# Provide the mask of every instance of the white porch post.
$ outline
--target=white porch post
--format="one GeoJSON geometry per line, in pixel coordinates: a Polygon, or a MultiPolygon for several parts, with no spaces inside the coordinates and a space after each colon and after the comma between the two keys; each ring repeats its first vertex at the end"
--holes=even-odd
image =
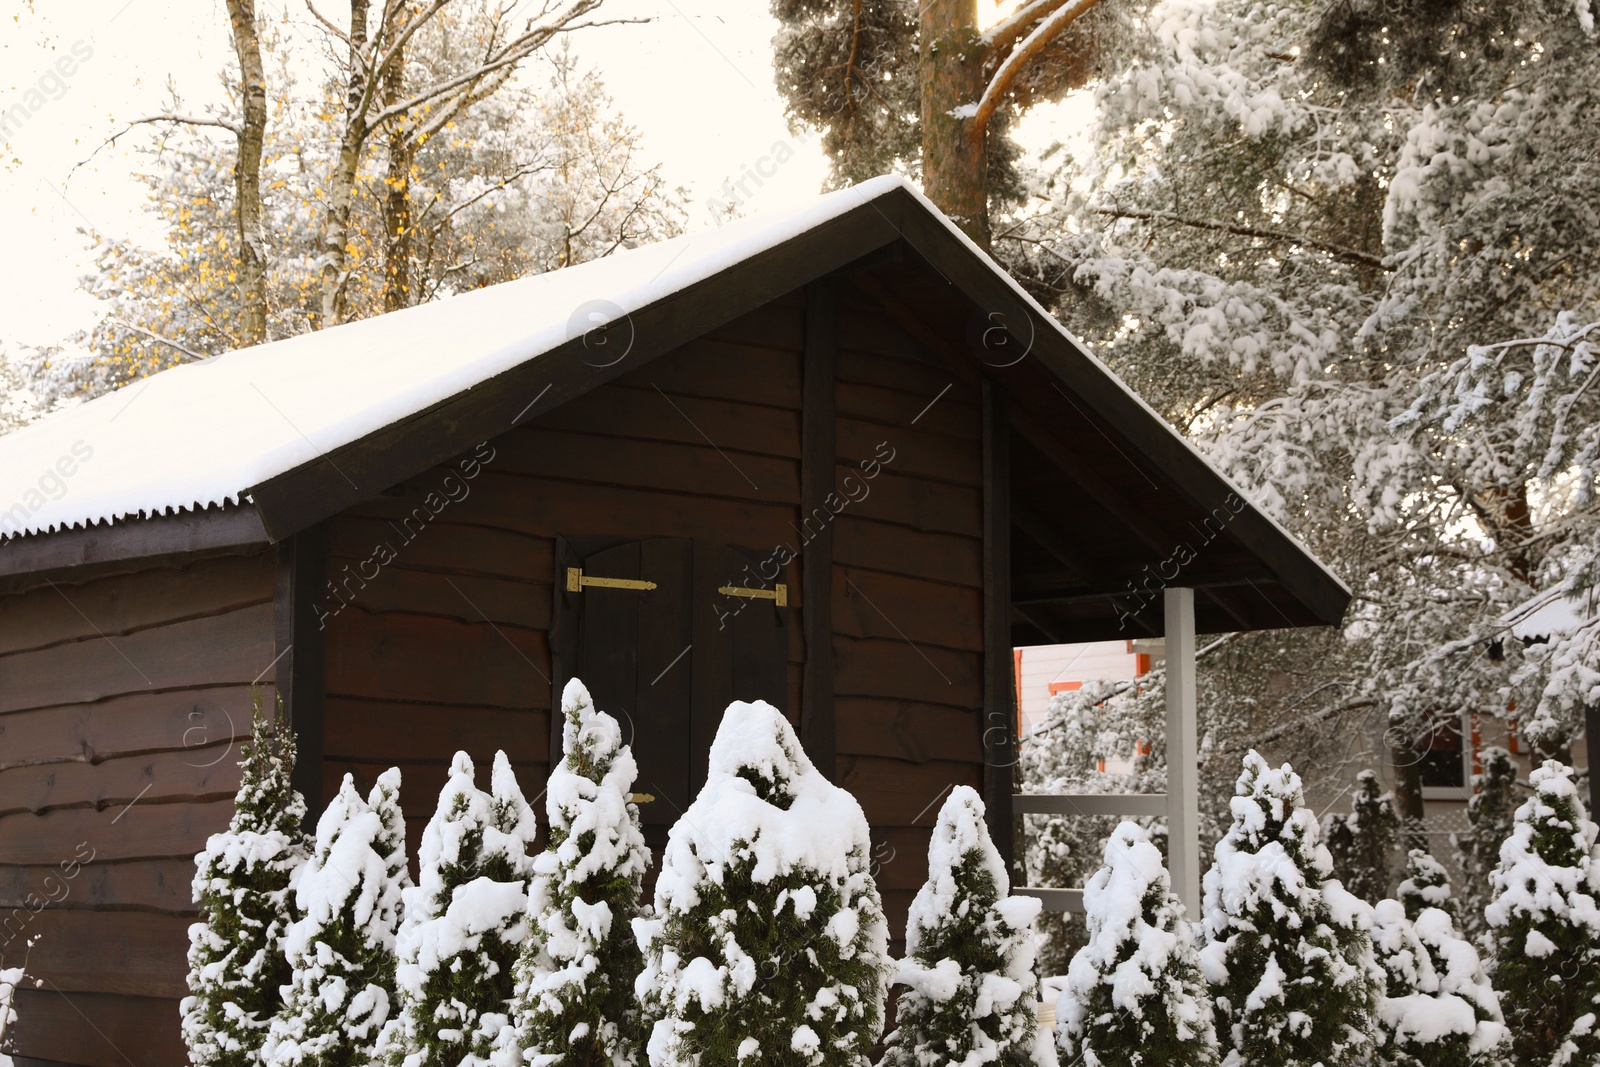
{"type": "Polygon", "coordinates": [[[1169,780],[1167,793],[1169,828],[1168,858],[1173,887],[1194,922],[1200,918],[1201,860],[1198,837],[1198,805],[1197,780],[1198,762],[1194,593],[1193,589],[1168,587],[1164,590],[1165,660],[1167,675],[1167,751],[1169,780]]]}

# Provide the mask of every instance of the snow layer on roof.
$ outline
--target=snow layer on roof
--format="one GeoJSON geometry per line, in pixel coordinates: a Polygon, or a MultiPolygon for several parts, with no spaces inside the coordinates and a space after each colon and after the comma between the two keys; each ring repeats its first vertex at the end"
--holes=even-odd
{"type": "MultiPolygon", "coordinates": [[[[820,197],[799,209],[749,218],[561,270],[480,289],[441,301],[172,368],[0,438],[0,538],[245,502],[248,489],[511,369],[595,328],[615,321],[896,190],[905,190],[1010,287],[1013,294],[1072,344],[1151,418],[1245,501],[1251,497],[1232,483],[905,179],[889,174],[820,197]]],[[[1255,510],[1304,555],[1316,558],[1270,514],[1255,510]]],[[[1348,596],[1350,587],[1329,573],[1348,596]]]]}
{"type": "Polygon", "coordinates": [[[802,208],[771,217],[755,216],[722,227],[618,253],[590,263],[473,291],[441,301],[172,368],[0,438],[0,536],[50,531],[85,524],[242,502],[247,489],[468,389],[609,321],[614,321],[907,184],[898,177],[883,177],[818,198],[802,208]]]}

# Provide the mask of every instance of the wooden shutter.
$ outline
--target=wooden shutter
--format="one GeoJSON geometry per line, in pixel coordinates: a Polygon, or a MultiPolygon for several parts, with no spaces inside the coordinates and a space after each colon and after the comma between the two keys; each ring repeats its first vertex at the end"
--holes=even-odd
{"type": "Polygon", "coordinates": [[[582,678],[600,709],[618,717],[640,768],[635,790],[657,798],[640,807],[648,841],[657,851],[664,845],[667,828],[677,821],[705,780],[709,747],[724,709],[731,701],[763,699],[784,711],[787,700],[788,608],[770,599],[718,591],[760,587],[758,554],[703,540],[657,538],[615,545],[562,537],[557,544],[556,609],[552,627],[555,712],[552,717],[552,760],[562,757],[559,695],[569,677],[582,678]]]}

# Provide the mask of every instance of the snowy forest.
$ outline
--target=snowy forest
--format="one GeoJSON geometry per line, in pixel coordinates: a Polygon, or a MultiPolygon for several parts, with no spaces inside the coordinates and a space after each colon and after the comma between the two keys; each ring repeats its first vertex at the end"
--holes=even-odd
{"type": "MultiPolygon", "coordinates": [[[[1199,665],[1204,906],[1188,916],[1167,879],[1162,820],[1025,818],[1015,870],[1001,863],[971,789],[946,798],[907,930],[886,929],[861,809],[813,768],[783,718],[761,704],[730,707],[710,752],[710,778],[654,868],[633,805],[633,760],[613,720],[577,685],[565,693],[565,746],[538,815],[502,759],[482,790],[462,752],[415,855],[408,858],[395,770],[363,797],[349,778],[323,813],[309,813],[288,783],[294,744],[259,708],[232,825],[199,856],[183,1036],[195,1065],[849,1064],[1220,1065],[1239,1067],[1600,1064],[1600,864],[1583,747],[1600,710],[1600,11],[1595,0],[1020,0],[985,21],[969,0],[773,0],[772,72],[793,134],[820,142],[835,189],[884,173],[904,174],[1154,408],[1355,591],[1341,628],[1202,635],[1199,665]],[[1463,829],[1429,827],[1420,774],[1432,738],[1469,720],[1517,740],[1531,774],[1502,747],[1484,747],[1463,829]],[[1011,884],[1084,886],[1084,918],[1044,914],[1011,884]],[[1512,623],[1530,604],[1560,604],[1560,624],[1530,637],[1512,623]],[[1039,117],[1070,104],[1086,118],[1068,135],[1039,117]]],[[[588,261],[686,232],[691,212],[605,89],[605,54],[586,50],[585,33],[615,17],[602,1],[394,0],[269,20],[251,0],[225,0],[232,55],[216,73],[229,104],[192,111],[176,86],[164,110],[121,122],[108,143],[135,146],[157,245],[86,229],[96,321],[52,345],[0,340],[0,433],[183,364],[588,261]]],[[[1037,793],[1165,792],[1165,685],[1160,667],[1135,682],[1093,682],[1053,698],[1046,722],[1022,739],[1018,788],[1037,793]]],[[[0,956],[0,1066],[27,966],[21,941],[0,956]]]]}

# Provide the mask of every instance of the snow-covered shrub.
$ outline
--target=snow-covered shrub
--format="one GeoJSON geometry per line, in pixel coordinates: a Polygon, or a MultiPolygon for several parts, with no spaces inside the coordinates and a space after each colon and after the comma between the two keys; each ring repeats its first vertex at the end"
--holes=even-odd
{"type": "Polygon", "coordinates": [[[1449,915],[1438,908],[1424,908],[1413,924],[1399,900],[1381,900],[1374,909],[1372,940],[1377,958],[1385,973],[1386,993],[1380,1007],[1381,1061],[1396,1067],[1457,1067],[1471,1063],[1482,1063],[1502,1045],[1506,1035],[1496,995],[1474,947],[1456,934],[1449,915]]]}
{"type": "Polygon", "coordinates": [[[655,917],[633,922],[647,961],[635,987],[653,1024],[647,1051],[654,1067],[749,1063],[773,1067],[865,1067],[881,1031],[887,966],[887,928],[871,870],[868,822],[854,798],[827,781],[813,766],[781,712],[761,701],[729,705],[711,747],[707,782],[670,833],[655,891],[655,917]]]}
{"type": "Polygon", "coordinates": [[[1106,846],[1105,864],[1084,887],[1084,900],[1089,942],[1074,958],[1057,1009],[1061,1047],[1068,1057],[1089,1067],[1214,1067],[1219,1061],[1210,997],[1184,908],[1174,893],[1161,854],[1141,827],[1125,820],[1106,846]]]}
{"type": "Polygon", "coordinates": [[[1600,1062],[1600,907],[1600,866],[1593,855],[1597,830],[1582,808],[1570,768],[1549,759],[1530,776],[1534,794],[1515,811],[1513,831],[1503,844],[1492,882],[1497,895],[1485,910],[1494,946],[1493,976],[1512,1035],[1516,1061],[1529,1067],[1600,1062]]]}
{"type": "Polygon", "coordinates": [[[292,972],[282,1011],[273,1019],[261,1061],[272,1067],[364,1067],[374,1060],[376,1042],[390,1013],[394,997],[394,947],[404,889],[411,884],[406,864],[404,822],[398,798],[401,776],[396,767],[380,775],[366,802],[360,797],[349,774],[317,824],[315,848],[295,884],[294,898],[299,917],[290,927],[283,941],[292,972]]]}
{"type": "Polygon", "coordinates": [[[495,754],[489,793],[477,788],[471,757],[458,750],[419,849],[419,884],[404,890],[404,917],[396,937],[398,1009],[382,1040],[384,1059],[408,1067],[457,1067],[486,1062],[509,1019],[514,989],[514,964],[527,934],[527,892],[536,822],[503,751],[495,754]]]}
{"type": "Polygon", "coordinates": [[[1456,910],[1448,874],[1443,866],[1424,849],[1410,849],[1408,855],[1404,876],[1398,888],[1397,897],[1404,907],[1407,918],[1414,922],[1425,908],[1437,908],[1445,912],[1454,923],[1456,910]]]}
{"type": "Polygon", "coordinates": [[[1453,837],[1463,876],[1455,894],[1461,902],[1460,919],[1465,934],[1476,942],[1489,931],[1484,911],[1494,896],[1493,873],[1499,862],[1501,846],[1511,834],[1518,802],[1516,790],[1517,771],[1508,750],[1498,747],[1487,747],[1480,754],[1481,772],[1473,777],[1474,793],[1468,803],[1467,814],[1470,827],[1466,834],[1453,837]]]}
{"type": "Polygon", "coordinates": [[[1327,842],[1334,873],[1349,891],[1370,903],[1381,899],[1388,895],[1400,824],[1391,793],[1381,792],[1377,775],[1372,770],[1364,770],[1358,774],[1350,814],[1342,816],[1330,816],[1327,822],[1327,842]]]}
{"type": "Polygon", "coordinates": [[[27,956],[36,941],[37,937],[27,940],[24,944],[24,957],[20,964],[7,967],[5,963],[4,953],[0,951],[0,1067],[13,1067],[12,1058],[8,1055],[18,1017],[16,1009],[16,993],[26,980],[27,956]]]}
{"type": "Polygon", "coordinates": [[[1041,908],[1037,898],[1010,897],[1007,871],[988,833],[983,804],[975,789],[957,785],[942,806],[930,841],[928,878],[909,908],[905,956],[893,981],[905,988],[897,1004],[897,1028],[888,1036],[882,1067],[933,1067],[937,1065],[1024,1067],[1054,1067],[1056,1059],[1050,1033],[1039,1026],[1035,1008],[1040,989],[1033,967],[1036,950],[1032,925],[1041,908]]]}
{"type": "Polygon", "coordinates": [[[1331,860],[1319,840],[1316,816],[1304,804],[1300,778],[1287,766],[1274,770],[1253,749],[1246,757],[1231,805],[1232,825],[1215,847],[1214,863],[1204,877],[1202,970],[1213,991],[1217,1034],[1227,1067],[1340,1067],[1371,1062],[1379,987],[1363,925],[1369,908],[1329,878],[1331,860]]]}
{"type": "Polygon", "coordinates": [[[242,776],[228,830],[212,835],[197,859],[192,895],[201,919],[189,928],[188,987],[192,995],[181,1001],[182,1033],[194,1067],[249,1067],[257,1063],[272,1020],[282,1006],[281,988],[289,983],[291,971],[281,941],[294,916],[290,897],[293,881],[311,850],[304,828],[305,802],[291,784],[296,741],[280,709],[269,719],[256,693],[250,742],[242,750],[242,776]]]}
{"type": "Polygon", "coordinates": [[[570,680],[563,693],[563,759],[551,771],[546,797],[550,844],[535,860],[529,895],[530,934],[516,963],[515,1030],[510,1033],[513,1056],[502,1058],[507,1066],[629,1067],[643,1061],[646,1030],[633,985],[643,968],[643,957],[632,930],[650,857],[630,795],[638,768],[614,718],[595,709],[589,693],[579,680],[570,680]]]}

